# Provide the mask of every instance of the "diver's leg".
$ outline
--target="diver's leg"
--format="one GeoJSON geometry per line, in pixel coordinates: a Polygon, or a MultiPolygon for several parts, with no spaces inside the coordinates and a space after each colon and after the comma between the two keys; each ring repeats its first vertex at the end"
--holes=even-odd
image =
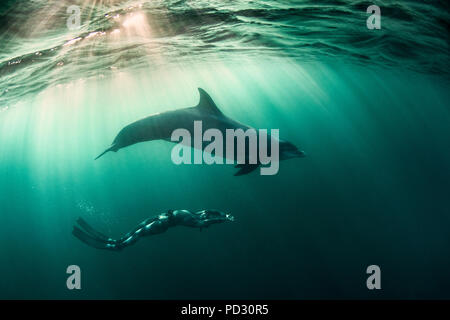
{"type": "Polygon", "coordinates": [[[145,227],[149,225],[156,220],[158,220],[155,218],[149,218],[140,223],[130,231],[125,234],[121,239],[125,239],[130,237],[136,233],[139,233],[139,230],[144,230],[145,227]]]}
{"type": "Polygon", "coordinates": [[[165,232],[168,228],[168,222],[162,222],[157,219],[151,218],[141,223],[131,231],[121,238],[114,243],[115,246],[122,248],[129,246],[133,244],[141,238],[145,236],[158,234],[165,232]]]}
{"type": "Polygon", "coordinates": [[[135,233],[127,235],[123,237],[116,241],[115,246],[121,249],[125,247],[129,246],[133,244],[139,240],[140,237],[141,239],[141,235],[139,232],[135,232],[135,233]]]}

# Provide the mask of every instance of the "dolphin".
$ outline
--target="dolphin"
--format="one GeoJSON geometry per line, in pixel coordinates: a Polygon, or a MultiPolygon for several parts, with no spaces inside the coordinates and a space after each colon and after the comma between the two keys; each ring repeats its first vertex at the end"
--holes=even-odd
{"type": "MultiPolygon", "coordinates": [[[[199,102],[196,106],[155,114],[134,122],[126,126],[118,133],[110,147],[108,148],[95,158],[96,160],[109,152],[116,152],[120,149],[141,142],[156,140],[164,140],[172,142],[176,142],[171,140],[171,136],[174,130],[181,128],[188,130],[193,138],[194,134],[194,121],[202,121],[202,125],[204,132],[208,129],[219,129],[225,138],[226,129],[241,129],[245,131],[252,128],[228,117],[221,112],[207,92],[201,88],[198,88],[200,96],[199,102]]],[[[292,158],[304,157],[305,153],[299,150],[292,143],[279,139],[279,160],[284,160],[292,158]]],[[[237,176],[247,174],[258,168],[262,163],[250,164],[247,160],[244,164],[237,164],[236,167],[240,170],[234,175],[237,176]]]]}

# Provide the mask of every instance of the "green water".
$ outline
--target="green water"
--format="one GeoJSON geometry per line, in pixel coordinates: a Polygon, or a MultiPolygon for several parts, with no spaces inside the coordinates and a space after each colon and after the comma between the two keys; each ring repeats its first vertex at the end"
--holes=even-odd
{"type": "Polygon", "coordinates": [[[77,82],[45,90],[33,99],[27,100],[0,116],[1,156],[1,266],[2,298],[153,298],[158,299],[191,298],[410,298],[447,297],[449,259],[447,254],[449,219],[449,95],[440,79],[411,73],[328,65],[304,65],[262,61],[253,64],[222,66],[213,70],[205,65],[190,66],[181,71],[166,69],[132,74],[122,73],[109,80],[77,82]],[[94,157],[107,146],[120,127],[151,113],[193,105],[198,101],[196,86],[205,87],[225,114],[257,128],[280,128],[280,135],[300,146],[309,154],[306,158],[283,161],[277,176],[250,175],[235,178],[233,166],[175,165],[170,161],[171,143],[158,141],[135,145],[95,161],[94,157]],[[117,237],[145,218],[171,208],[217,208],[232,212],[236,217],[236,223],[214,226],[201,232],[181,227],[141,241],[120,253],[103,252],[86,246],[70,234],[77,216],[82,216],[106,233],[117,237]],[[383,290],[378,294],[365,289],[365,267],[377,263],[383,270],[383,290]],[[76,293],[65,288],[65,268],[71,264],[80,265],[82,272],[82,290],[76,293]]]}
{"type": "Polygon", "coordinates": [[[121,29],[121,37],[114,36],[113,14],[126,15],[133,1],[87,5],[91,17],[77,33],[65,30],[65,7],[52,11],[39,1],[16,7],[14,1],[8,1],[0,19],[0,299],[79,299],[287,299],[358,298],[379,299],[450,298],[450,236],[450,96],[448,70],[448,15],[446,2],[380,2],[386,15],[382,29],[375,36],[365,28],[365,2],[327,1],[320,5],[307,1],[216,2],[158,1],[145,3],[134,30],[121,29]],[[293,143],[308,154],[305,158],[282,161],[277,176],[261,176],[257,172],[237,178],[233,165],[174,165],[170,157],[173,144],[163,141],[139,143],[93,161],[109,145],[122,127],[150,114],[194,106],[199,101],[197,87],[205,88],[225,115],[256,128],[280,129],[280,137],[293,143]],[[236,221],[201,230],[179,227],[142,240],[120,252],[101,251],[87,246],[70,233],[78,216],[112,237],[120,237],[142,220],[173,208],[195,210],[214,208],[234,214],[236,221]],[[81,290],[66,289],[66,267],[75,264],[81,267],[81,290]],[[382,290],[367,290],[367,266],[380,265],[382,290]],[[102,35],[88,36],[93,32],[106,32],[102,35]],[[45,17],[39,25],[31,23],[45,17]],[[76,44],[69,41],[82,37],[76,44]]]}

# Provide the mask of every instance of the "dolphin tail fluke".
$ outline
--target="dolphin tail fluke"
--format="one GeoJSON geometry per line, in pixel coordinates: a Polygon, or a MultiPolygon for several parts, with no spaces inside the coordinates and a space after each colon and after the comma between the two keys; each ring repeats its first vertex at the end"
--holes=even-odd
{"type": "Polygon", "coordinates": [[[115,145],[112,145],[111,147],[107,149],[95,158],[94,160],[96,160],[101,157],[108,152],[112,151],[116,152],[118,150],[115,147],[115,145]]]}

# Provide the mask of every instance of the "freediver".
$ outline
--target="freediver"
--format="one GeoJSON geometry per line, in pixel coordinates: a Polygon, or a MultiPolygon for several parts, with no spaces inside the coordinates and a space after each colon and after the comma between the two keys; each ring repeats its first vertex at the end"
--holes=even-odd
{"type": "Polygon", "coordinates": [[[131,231],[119,239],[113,239],[99,232],[90,226],[85,220],[80,217],[77,221],[79,226],[75,225],[72,232],[75,237],[87,244],[95,248],[115,251],[119,251],[126,247],[131,245],[141,238],[146,236],[158,234],[165,232],[168,228],[180,225],[195,228],[206,228],[213,224],[229,221],[235,221],[232,215],[216,210],[204,210],[193,212],[186,210],[170,210],[167,212],[147,219],[142,222],[131,231]]]}

